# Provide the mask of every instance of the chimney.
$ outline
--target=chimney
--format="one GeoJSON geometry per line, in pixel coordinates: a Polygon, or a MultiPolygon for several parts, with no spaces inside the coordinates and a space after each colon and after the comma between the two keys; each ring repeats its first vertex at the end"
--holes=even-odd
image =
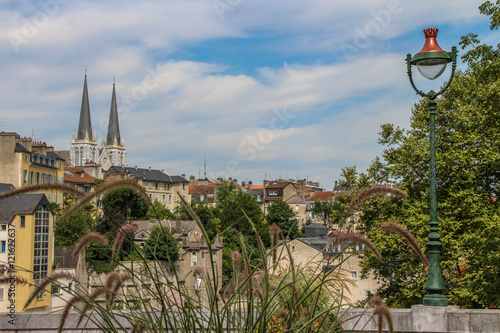
{"type": "Polygon", "coordinates": [[[136,165],[134,166],[135,170],[138,170],[138,166],[136,165]]]}
{"type": "Polygon", "coordinates": [[[252,181],[249,181],[248,185],[248,189],[251,190],[253,186],[252,181]]]}
{"type": "Polygon", "coordinates": [[[151,166],[148,167],[148,168],[151,173],[151,166]]]}
{"type": "Polygon", "coordinates": [[[181,177],[184,178],[186,177],[186,174],[181,174],[181,177]]]}
{"type": "Polygon", "coordinates": [[[195,177],[192,175],[191,175],[189,180],[191,185],[193,185],[195,181],[195,177]]]}
{"type": "Polygon", "coordinates": [[[176,233],[181,233],[182,229],[182,222],[178,220],[176,222],[176,233]]]}
{"type": "Polygon", "coordinates": [[[245,182],[246,181],[242,181],[241,185],[244,189],[246,184],[245,182]]]}

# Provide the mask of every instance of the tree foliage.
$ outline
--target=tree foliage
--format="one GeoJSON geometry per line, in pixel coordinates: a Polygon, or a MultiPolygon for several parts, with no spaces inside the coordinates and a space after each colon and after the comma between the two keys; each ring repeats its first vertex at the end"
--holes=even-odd
{"type": "Polygon", "coordinates": [[[56,246],[74,246],[80,238],[84,236],[92,230],[94,222],[92,215],[93,207],[90,205],[81,209],[80,209],[71,215],[67,218],[62,220],[56,221],[56,226],[54,236],[54,241],[56,246]]]}
{"type": "MultiPolygon", "coordinates": [[[[390,182],[395,181],[400,189],[408,193],[408,199],[374,198],[365,205],[361,218],[363,231],[376,243],[385,259],[382,265],[368,255],[364,263],[365,270],[385,279],[379,291],[388,301],[388,305],[406,307],[420,303],[424,292],[426,272],[408,246],[401,239],[380,230],[379,223],[386,221],[396,221],[404,226],[416,236],[421,246],[425,245],[429,231],[429,172],[436,172],[437,185],[438,217],[442,245],[441,262],[443,278],[448,289],[447,296],[450,304],[466,307],[484,307],[491,303],[500,304],[500,221],[496,196],[500,190],[500,69],[500,53],[498,47],[482,45],[475,34],[463,36],[460,45],[464,48],[470,48],[462,58],[467,65],[467,70],[457,72],[450,88],[438,101],[436,116],[436,140],[437,163],[435,170],[429,171],[429,145],[428,136],[429,116],[427,99],[420,100],[412,110],[411,127],[405,130],[390,124],[382,124],[379,142],[386,146],[381,159],[375,160],[369,170],[369,176],[372,180],[390,182]]],[[[495,5],[488,1],[480,7],[481,12],[492,18],[492,28],[497,29],[499,25],[499,1],[495,5]]]]}
{"type": "Polygon", "coordinates": [[[281,231],[285,237],[287,237],[292,240],[300,236],[300,232],[298,226],[297,220],[295,218],[295,214],[292,208],[285,202],[281,200],[277,200],[272,203],[268,208],[268,212],[266,216],[267,223],[270,225],[275,225],[279,226],[281,231]]]}
{"type": "Polygon", "coordinates": [[[179,254],[180,244],[171,233],[168,228],[156,225],[151,232],[150,237],[146,241],[144,247],[144,255],[147,259],[152,260],[164,260],[174,262],[179,258],[179,254]]]}

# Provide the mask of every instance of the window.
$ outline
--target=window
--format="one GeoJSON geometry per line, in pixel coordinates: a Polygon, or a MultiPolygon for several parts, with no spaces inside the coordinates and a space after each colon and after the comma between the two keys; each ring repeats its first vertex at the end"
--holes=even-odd
{"type": "Polygon", "coordinates": [[[163,195],[162,198],[162,202],[165,203],[166,197],[166,195],[163,195]]]}
{"type": "Polygon", "coordinates": [[[169,184],[165,183],[164,185],[164,189],[168,190],[170,188],[169,184]]]}
{"type": "Polygon", "coordinates": [[[353,280],[357,279],[357,271],[351,271],[351,277],[353,280]]]}
{"type": "Polygon", "coordinates": [[[27,178],[28,176],[28,171],[29,170],[25,169],[23,171],[23,184],[27,184],[28,180],[27,178]]]}
{"type": "Polygon", "coordinates": [[[44,173],[42,173],[41,182],[42,184],[45,183],[46,178],[46,174],[44,173]]]}
{"type": "MultiPolygon", "coordinates": [[[[35,281],[35,285],[38,286],[42,280],[48,273],[48,260],[49,258],[48,254],[49,248],[49,223],[50,211],[48,207],[40,205],[37,209],[35,213],[34,247],[34,254],[33,277],[35,281]]],[[[40,293],[37,298],[43,298],[43,293],[40,293]]]]}
{"type": "Polygon", "coordinates": [[[0,230],[5,231],[7,226],[6,224],[2,224],[0,227],[0,230]]]}
{"type": "Polygon", "coordinates": [[[20,216],[20,219],[19,228],[25,228],[25,216],[20,216]]]}
{"type": "Polygon", "coordinates": [[[28,155],[24,155],[24,161],[27,162],[28,162],[28,155]]]}
{"type": "Polygon", "coordinates": [[[34,171],[30,171],[30,173],[29,184],[33,184],[34,178],[34,171]]]}
{"type": "Polygon", "coordinates": [[[4,301],[4,288],[0,288],[0,301],[4,301]]]}
{"type": "Polygon", "coordinates": [[[51,292],[52,294],[56,294],[56,295],[61,293],[60,290],[59,286],[54,284],[52,284],[51,288],[51,292]]]}
{"type": "Polygon", "coordinates": [[[186,185],[184,182],[182,185],[182,189],[185,190],[186,189],[186,185]]]}
{"type": "Polygon", "coordinates": [[[298,212],[299,212],[299,205],[296,205],[295,207],[295,211],[298,212]]]}
{"type": "Polygon", "coordinates": [[[172,195],[169,195],[169,203],[172,203],[172,195]]]}
{"type": "Polygon", "coordinates": [[[150,182],[148,182],[148,188],[152,189],[150,188],[152,188],[152,183],[150,182]]]}
{"type": "Polygon", "coordinates": [[[36,172],[36,177],[35,184],[39,184],[40,182],[40,172],[36,172]]]}
{"type": "Polygon", "coordinates": [[[6,251],[6,241],[4,240],[2,240],[0,244],[0,251],[1,253],[5,253],[6,251]]]}
{"type": "Polygon", "coordinates": [[[51,193],[47,193],[47,198],[50,203],[51,201],[51,193]]]}
{"type": "Polygon", "coordinates": [[[155,189],[159,189],[159,183],[155,183],[155,189]]]}
{"type": "Polygon", "coordinates": [[[197,265],[197,254],[196,252],[192,252],[191,255],[191,265],[192,267],[196,267],[197,265]]]}
{"type": "Polygon", "coordinates": [[[278,194],[278,192],[276,191],[269,191],[269,196],[277,196],[278,194]]]}

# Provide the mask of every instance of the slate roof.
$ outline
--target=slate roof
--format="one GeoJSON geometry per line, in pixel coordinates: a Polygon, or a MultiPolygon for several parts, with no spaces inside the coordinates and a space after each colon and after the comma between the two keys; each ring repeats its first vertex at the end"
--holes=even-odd
{"type": "Polygon", "coordinates": [[[307,204],[307,202],[302,197],[298,195],[295,195],[293,196],[287,200],[286,201],[287,204],[307,204]]]}
{"type": "Polygon", "coordinates": [[[47,156],[53,159],[56,159],[64,161],[66,160],[58,154],[52,151],[48,151],[50,152],[47,152],[47,156]]]}
{"type": "Polygon", "coordinates": [[[282,189],[286,187],[287,185],[292,184],[294,184],[291,182],[270,182],[266,187],[266,189],[282,189]]]}
{"type": "Polygon", "coordinates": [[[46,197],[44,193],[35,193],[31,194],[24,194],[3,199],[0,200],[0,223],[10,223],[16,214],[25,214],[29,215],[34,213],[39,204],[43,204],[49,207],[51,211],[50,204],[46,197]]]}
{"type": "Polygon", "coordinates": [[[331,200],[332,195],[336,194],[335,193],[335,191],[319,191],[314,193],[307,199],[305,200],[310,201],[327,201],[331,200]]]}
{"type": "Polygon", "coordinates": [[[15,150],[13,151],[17,152],[32,153],[29,150],[19,143],[16,143],[15,148],[15,150]]]}
{"type": "Polygon", "coordinates": [[[55,246],[54,249],[54,258],[57,263],[57,268],[65,269],[72,268],[74,268],[73,269],[77,267],[78,260],[78,256],[74,257],[73,256],[73,252],[75,248],[75,246],[55,246]]]}
{"type": "Polygon", "coordinates": [[[108,125],[108,129],[106,141],[106,145],[113,145],[115,140],[119,146],[121,143],[121,139],[119,127],[119,121],[117,107],[115,87],[115,84],[113,84],[112,98],[108,125]]]}
{"type": "Polygon", "coordinates": [[[182,182],[183,183],[188,183],[190,182],[183,177],[179,176],[170,176],[159,170],[155,169],[150,169],[130,167],[113,166],[109,169],[114,169],[115,171],[120,172],[124,170],[128,172],[133,178],[140,178],[147,181],[154,181],[170,183],[182,182]]]}
{"type": "Polygon", "coordinates": [[[80,115],[78,132],[77,137],[78,140],[84,140],[87,134],[90,140],[93,140],[92,131],[89,101],[87,85],[87,75],[85,74],[83,91],[80,115]]]}
{"type": "Polygon", "coordinates": [[[16,188],[11,184],[7,183],[0,183],[0,193],[4,193],[12,190],[16,188]]]}

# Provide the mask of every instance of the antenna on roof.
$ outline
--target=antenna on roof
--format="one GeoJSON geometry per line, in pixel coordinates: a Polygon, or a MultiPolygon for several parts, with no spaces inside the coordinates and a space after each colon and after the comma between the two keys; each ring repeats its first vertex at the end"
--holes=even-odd
{"type": "Polygon", "coordinates": [[[206,161],[206,157],[205,155],[204,164],[204,179],[208,178],[206,176],[206,164],[207,166],[206,161]]]}
{"type": "Polygon", "coordinates": [[[87,66],[85,66],[85,78],[87,75],[87,66]]]}

